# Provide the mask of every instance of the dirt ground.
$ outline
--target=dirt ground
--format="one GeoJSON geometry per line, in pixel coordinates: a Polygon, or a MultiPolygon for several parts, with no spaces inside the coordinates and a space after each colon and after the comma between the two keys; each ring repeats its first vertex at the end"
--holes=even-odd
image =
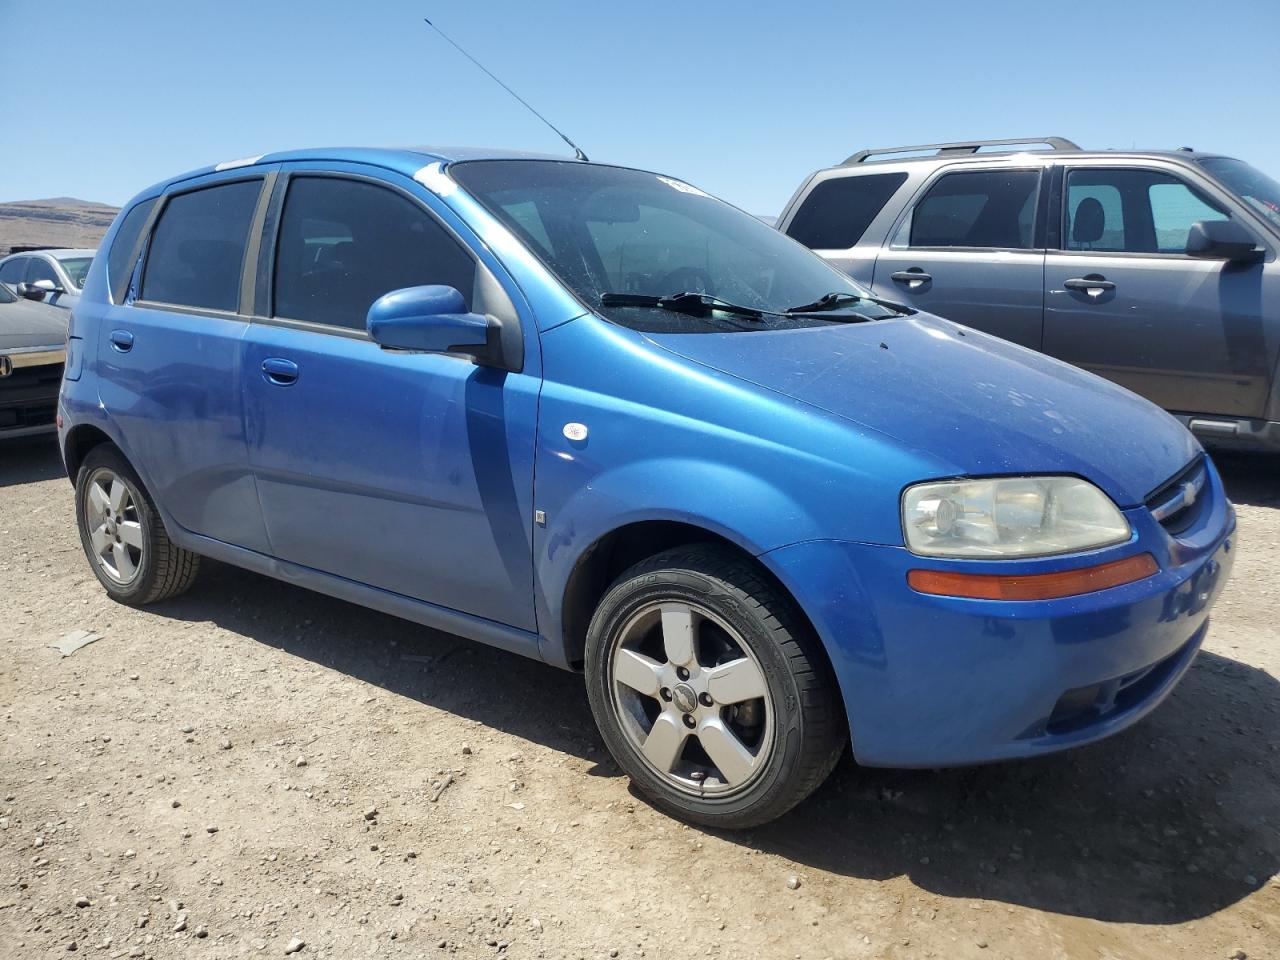
{"type": "Polygon", "coordinates": [[[212,562],[190,594],[142,612],[110,603],[88,569],[74,531],[72,493],[51,443],[0,448],[0,956],[196,957],[285,956],[313,957],[710,958],[1280,958],[1280,458],[1234,457],[1220,460],[1240,516],[1240,556],[1203,654],[1167,704],[1135,728],[1108,741],[1064,755],[979,769],[913,772],[860,770],[847,759],[820,792],[780,822],[745,834],[721,835],[689,828],[658,814],[630,791],[596,736],[579,677],[212,562]],[[104,636],[65,660],[49,644],[78,628],[104,636]]]}

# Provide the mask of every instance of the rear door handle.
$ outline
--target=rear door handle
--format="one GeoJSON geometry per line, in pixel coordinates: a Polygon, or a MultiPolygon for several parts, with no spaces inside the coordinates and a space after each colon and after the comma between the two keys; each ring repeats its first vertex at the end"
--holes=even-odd
{"type": "Polygon", "coordinates": [[[1114,290],[1116,286],[1114,282],[1109,281],[1099,274],[1091,274],[1081,278],[1066,279],[1063,284],[1066,289],[1084,292],[1091,297],[1095,298],[1099,297],[1105,292],[1114,290]]]}
{"type": "Polygon", "coordinates": [[[299,374],[299,367],[292,361],[281,358],[268,358],[263,361],[261,366],[264,377],[268,382],[278,385],[291,385],[297,381],[299,374]]]}
{"type": "Polygon", "coordinates": [[[932,281],[932,276],[916,266],[907,270],[894,272],[890,275],[892,280],[901,283],[906,283],[910,289],[916,289],[921,286],[932,281]]]}
{"type": "Polygon", "coordinates": [[[123,330],[115,330],[110,333],[109,338],[112,348],[121,353],[129,352],[133,348],[134,339],[133,335],[129,331],[123,330]]]}

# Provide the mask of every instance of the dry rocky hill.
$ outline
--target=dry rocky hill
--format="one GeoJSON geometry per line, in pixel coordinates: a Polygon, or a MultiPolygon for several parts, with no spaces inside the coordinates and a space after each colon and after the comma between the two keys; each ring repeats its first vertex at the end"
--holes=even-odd
{"type": "Polygon", "coordinates": [[[16,248],[41,247],[96,248],[117,213],[116,207],[69,198],[49,199],[0,203],[0,257],[16,248]]]}

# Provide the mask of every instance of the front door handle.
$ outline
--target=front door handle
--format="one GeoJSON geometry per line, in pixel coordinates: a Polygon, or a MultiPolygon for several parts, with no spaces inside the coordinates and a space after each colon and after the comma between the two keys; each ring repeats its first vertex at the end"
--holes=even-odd
{"type": "Polygon", "coordinates": [[[261,366],[264,377],[268,382],[277,385],[291,385],[297,381],[299,374],[299,367],[292,361],[281,358],[268,358],[263,361],[261,366]]]}
{"type": "Polygon", "coordinates": [[[133,335],[129,331],[123,330],[114,330],[109,334],[109,339],[113,349],[121,353],[127,353],[132,349],[134,341],[133,335]]]}
{"type": "Polygon", "coordinates": [[[906,284],[910,290],[915,290],[932,281],[932,276],[918,267],[912,267],[907,270],[894,272],[890,275],[892,280],[906,284]]]}
{"type": "Polygon", "coordinates": [[[1115,283],[1107,280],[1100,274],[1089,274],[1082,278],[1074,278],[1065,280],[1063,285],[1066,289],[1084,292],[1090,297],[1095,299],[1101,297],[1103,293],[1115,290],[1115,283]]]}

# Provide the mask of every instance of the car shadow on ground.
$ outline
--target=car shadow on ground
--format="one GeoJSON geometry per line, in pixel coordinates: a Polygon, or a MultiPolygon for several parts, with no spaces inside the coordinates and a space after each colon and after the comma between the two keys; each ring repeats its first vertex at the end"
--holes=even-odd
{"type": "MultiPolygon", "coordinates": [[[[1280,867],[1280,819],[1273,800],[1280,792],[1280,682],[1260,669],[1204,652],[1166,704],[1138,726],[1107,741],[1064,754],[987,767],[940,771],[887,771],[859,768],[847,757],[814,796],[780,821],[747,833],[723,834],[728,841],[786,856],[806,868],[867,880],[907,876],[920,888],[942,896],[988,900],[1111,921],[1165,925],[1207,916],[1247,896],[1280,867]]],[[[211,561],[192,592],[154,609],[163,617],[208,622],[402,696],[594,763],[596,775],[619,775],[596,736],[580,678],[523,658],[211,561]]],[[[1224,457],[1220,462],[1229,493],[1240,502],[1276,506],[1280,458],[1224,457]]],[[[0,486],[60,476],[57,449],[36,447],[0,461],[0,486]]]]}
{"type": "Polygon", "coordinates": [[[0,441],[0,488],[4,487],[66,477],[56,441],[51,435],[0,441]]]}

